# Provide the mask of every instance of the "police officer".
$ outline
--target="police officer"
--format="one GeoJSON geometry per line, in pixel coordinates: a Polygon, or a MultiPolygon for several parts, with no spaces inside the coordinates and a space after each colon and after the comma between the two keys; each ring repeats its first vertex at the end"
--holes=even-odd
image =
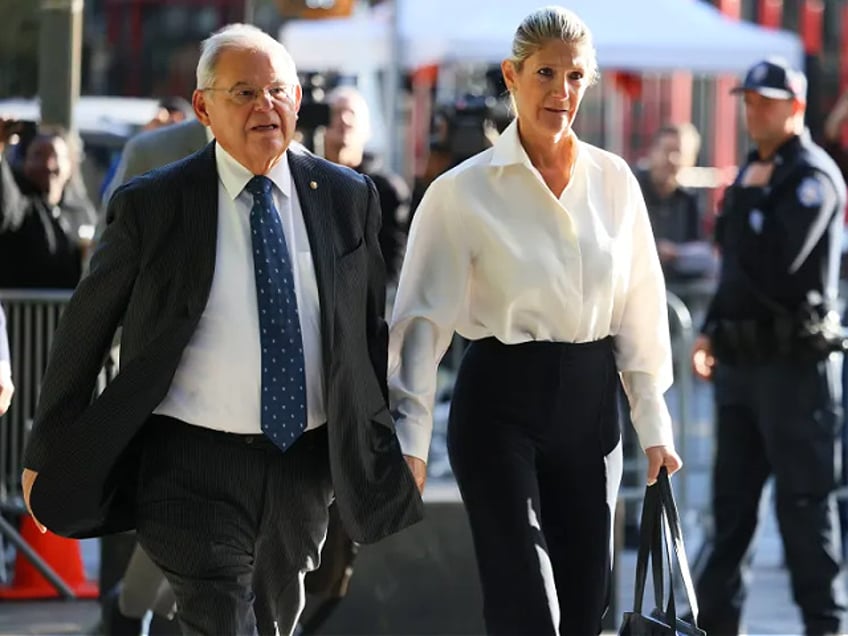
{"type": "Polygon", "coordinates": [[[806,78],[783,61],[771,59],[754,65],[734,92],[743,95],[747,130],[755,145],[732,186],[727,189],[715,234],[723,258],[719,283],[692,355],[696,375],[713,380],[716,406],[716,450],[713,477],[714,540],[696,588],[701,607],[701,626],[710,634],[738,634],[761,492],[768,476],[775,476],[777,516],[796,604],[800,607],[807,634],[838,633],[845,606],[839,575],[840,552],[835,495],[840,424],[838,370],[841,340],[821,338],[836,296],[846,186],[835,164],[811,139],[803,123],[806,98],[806,78]]]}

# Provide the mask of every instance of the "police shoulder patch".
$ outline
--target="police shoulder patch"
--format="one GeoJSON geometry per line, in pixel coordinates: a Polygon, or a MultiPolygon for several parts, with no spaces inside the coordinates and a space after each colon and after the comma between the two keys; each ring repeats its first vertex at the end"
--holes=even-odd
{"type": "Polygon", "coordinates": [[[814,177],[806,177],[799,184],[796,191],[797,197],[800,203],[807,207],[819,206],[823,200],[823,187],[820,181],[814,177]]]}
{"type": "Polygon", "coordinates": [[[749,225],[755,234],[761,235],[764,221],[764,216],[762,212],[758,209],[753,209],[749,214],[749,225]]]}

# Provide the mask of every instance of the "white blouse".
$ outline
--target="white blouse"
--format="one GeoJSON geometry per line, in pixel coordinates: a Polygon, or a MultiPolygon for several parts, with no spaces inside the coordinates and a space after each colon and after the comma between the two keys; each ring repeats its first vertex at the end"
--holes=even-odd
{"type": "Polygon", "coordinates": [[[390,401],[403,453],[426,460],[431,438],[437,367],[455,332],[471,341],[492,336],[509,345],[529,341],[587,342],[614,335],[615,357],[631,407],[631,417],[642,447],[674,444],[670,417],[663,395],[672,382],[672,364],[664,282],[644,200],[638,183],[624,159],[579,140],[572,178],[559,199],[551,192],[525,152],[514,120],[492,147],[437,178],[427,190],[413,219],[392,316],[389,346],[389,381],[390,401]]]}

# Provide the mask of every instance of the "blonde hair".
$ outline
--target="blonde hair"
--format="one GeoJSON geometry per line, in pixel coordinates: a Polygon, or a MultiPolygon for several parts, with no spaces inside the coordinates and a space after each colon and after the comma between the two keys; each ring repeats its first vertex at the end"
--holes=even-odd
{"type": "Polygon", "coordinates": [[[291,70],[290,81],[297,83],[298,79],[294,62],[286,48],[278,41],[260,29],[252,25],[235,23],[224,26],[201,43],[201,52],[196,71],[196,89],[212,88],[215,80],[215,67],[222,52],[226,49],[234,49],[260,51],[264,52],[274,57],[279,56],[291,70]]]}
{"type": "Polygon", "coordinates": [[[596,82],[599,76],[596,54],[591,33],[586,24],[574,12],[559,6],[549,6],[538,9],[526,16],[517,29],[513,38],[511,60],[516,69],[520,71],[525,60],[553,39],[584,47],[589,57],[589,64],[587,70],[587,77],[591,83],[596,82]]]}

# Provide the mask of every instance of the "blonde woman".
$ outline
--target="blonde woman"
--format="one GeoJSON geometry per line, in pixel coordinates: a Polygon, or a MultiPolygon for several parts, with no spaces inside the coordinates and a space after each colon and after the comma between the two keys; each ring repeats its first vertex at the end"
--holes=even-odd
{"type": "Polygon", "coordinates": [[[671,383],[671,359],[663,279],[640,187],[623,159],[581,141],[571,128],[582,99],[598,72],[590,30],[572,11],[549,6],[527,16],[516,31],[511,56],[501,67],[517,116],[494,145],[438,178],[428,189],[415,216],[400,281],[390,334],[390,396],[402,448],[419,483],[424,480],[431,432],[436,368],[455,331],[472,342],[459,369],[450,415],[448,439],[451,462],[470,520],[482,584],[487,632],[494,634],[598,634],[609,591],[612,513],[621,473],[620,433],[615,398],[621,377],[630,402],[632,419],[648,459],[648,481],[654,481],[662,465],[672,474],[682,463],[674,449],[671,421],[662,395],[671,383]]]}

